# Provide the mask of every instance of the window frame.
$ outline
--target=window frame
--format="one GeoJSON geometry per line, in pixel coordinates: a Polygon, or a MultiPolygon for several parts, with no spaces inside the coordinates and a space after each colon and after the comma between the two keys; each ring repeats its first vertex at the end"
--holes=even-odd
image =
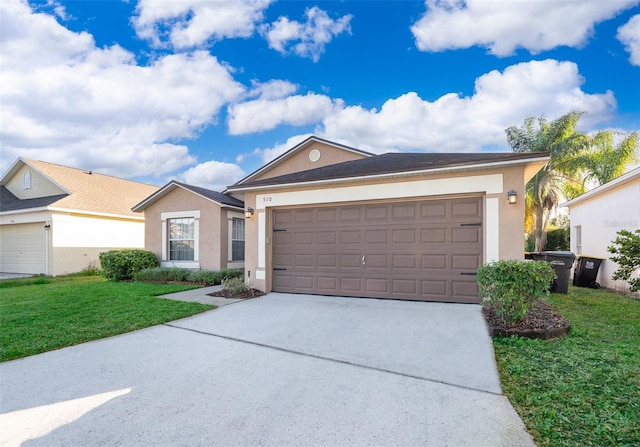
{"type": "Polygon", "coordinates": [[[166,267],[200,268],[199,259],[199,230],[200,210],[190,210],[188,211],[167,212],[161,213],[161,231],[162,243],[161,266],[166,267]],[[173,219],[193,219],[193,241],[194,247],[193,260],[170,260],[170,230],[169,225],[173,219]]]}

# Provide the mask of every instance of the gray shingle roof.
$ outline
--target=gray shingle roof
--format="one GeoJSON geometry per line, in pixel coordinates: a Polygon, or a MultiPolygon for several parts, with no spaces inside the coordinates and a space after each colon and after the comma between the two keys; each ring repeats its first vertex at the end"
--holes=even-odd
{"type": "Polygon", "coordinates": [[[4,212],[45,207],[53,204],[67,196],[67,194],[63,194],[59,195],[29,199],[19,199],[3,186],[0,186],[0,212],[4,212]]]}
{"type": "Polygon", "coordinates": [[[184,188],[209,199],[222,204],[232,206],[243,208],[244,206],[244,202],[229,195],[220,192],[214,191],[180,182],[176,181],[171,182],[184,188]]]}
{"type": "Polygon", "coordinates": [[[236,185],[240,188],[295,183],[301,183],[339,179],[345,179],[398,173],[398,174],[449,168],[516,161],[545,157],[546,153],[406,153],[388,153],[367,158],[339,163],[318,168],[231,186],[228,190],[233,190],[236,185]]]}

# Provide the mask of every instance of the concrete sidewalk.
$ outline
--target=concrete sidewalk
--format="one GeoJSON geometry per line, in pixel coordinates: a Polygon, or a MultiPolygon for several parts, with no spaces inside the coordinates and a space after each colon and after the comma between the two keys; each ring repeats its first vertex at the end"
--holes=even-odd
{"type": "Polygon", "coordinates": [[[31,446],[151,446],[168,445],[201,446],[413,446],[534,447],[533,441],[500,388],[492,347],[479,306],[279,294],[273,293],[171,323],[1,364],[0,444],[31,446]]]}
{"type": "Polygon", "coordinates": [[[216,286],[205,287],[164,295],[160,295],[159,298],[163,298],[181,301],[196,302],[204,304],[210,304],[219,307],[243,301],[243,299],[239,299],[219,297],[214,297],[207,295],[210,293],[222,290],[221,284],[216,286]]]}

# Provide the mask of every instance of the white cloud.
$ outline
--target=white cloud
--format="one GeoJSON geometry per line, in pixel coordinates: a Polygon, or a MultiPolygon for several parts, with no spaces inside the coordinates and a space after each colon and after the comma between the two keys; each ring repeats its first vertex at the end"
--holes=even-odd
{"type": "Polygon", "coordinates": [[[222,191],[239,180],[246,176],[243,170],[236,164],[213,161],[209,161],[199,164],[185,171],[182,175],[182,180],[186,183],[216,191],[222,191]]]}
{"type": "Polygon", "coordinates": [[[258,97],[262,99],[276,99],[285,97],[294,93],[297,91],[298,87],[297,85],[285,80],[271,80],[263,83],[253,82],[252,84],[252,88],[247,95],[249,97],[258,97]]]}
{"type": "Polygon", "coordinates": [[[299,126],[318,122],[330,113],[333,108],[341,106],[341,102],[335,102],[325,95],[309,93],[305,95],[296,95],[278,99],[259,99],[232,105],[228,110],[228,126],[230,134],[237,135],[268,130],[283,124],[299,126]]]}
{"type": "Polygon", "coordinates": [[[545,1],[497,1],[475,0],[425,0],[427,11],[411,28],[416,40],[416,45],[420,50],[433,52],[479,46],[488,48],[489,52],[497,56],[508,56],[518,48],[524,48],[534,54],[560,46],[581,47],[593,34],[595,24],[611,18],[621,11],[636,4],[638,0],[600,1],[583,1],[567,0],[545,1]]]}
{"type": "Polygon", "coordinates": [[[273,160],[312,135],[313,134],[300,134],[288,138],[285,143],[277,144],[270,148],[256,148],[251,153],[239,155],[236,160],[239,164],[250,157],[256,156],[261,158],[263,165],[273,160]]]}
{"type": "Polygon", "coordinates": [[[629,60],[632,65],[640,66],[640,14],[634,16],[624,25],[618,28],[617,39],[625,45],[625,49],[631,54],[629,60]]]}
{"type": "Polygon", "coordinates": [[[271,48],[283,54],[291,52],[301,57],[307,57],[317,62],[325,47],[334,37],[344,32],[351,33],[350,25],[351,15],[346,15],[336,20],[331,19],[326,11],[315,6],[305,11],[306,21],[302,23],[283,16],[271,24],[262,27],[262,31],[271,48]]]}
{"type": "Polygon", "coordinates": [[[262,21],[264,11],[273,0],[243,0],[223,1],[183,0],[177,1],[155,0],[140,0],[136,9],[138,15],[133,18],[133,24],[139,37],[150,40],[155,46],[163,46],[169,41],[174,48],[182,49],[197,47],[211,41],[217,41],[227,38],[248,37],[252,35],[257,24],[262,21]]]}
{"type": "Polygon", "coordinates": [[[0,62],[2,66],[2,87],[0,91],[0,139],[2,143],[1,163],[7,167],[17,156],[32,157],[126,177],[163,174],[195,162],[185,146],[175,143],[176,139],[196,137],[203,127],[215,121],[220,108],[244,95],[244,88],[233,80],[227,68],[206,52],[164,56],[145,66],[137,65],[132,54],[117,45],[101,49],[96,47],[92,36],[85,32],[75,33],[61,26],[51,15],[33,12],[26,3],[13,0],[0,2],[2,25],[0,37],[0,62]]]}
{"type": "Polygon", "coordinates": [[[471,152],[493,145],[507,148],[504,129],[512,125],[519,125],[525,117],[543,115],[554,118],[572,110],[589,112],[581,121],[583,126],[590,126],[608,119],[616,108],[616,101],[611,91],[599,94],[587,94],[579,88],[584,82],[575,63],[546,60],[518,64],[507,68],[503,72],[492,71],[476,79],[474,95],[465,97],[452,93],[443,96],[432,102],[423,99],[413,92],[409,92],[397,98],[386,101],[380,110],[351,106],[336,110],[325,118],[317,133],[321,136],[373,152],[383,152],[394,149],[403,150],[419,149],[440,152],[471,152]]]}

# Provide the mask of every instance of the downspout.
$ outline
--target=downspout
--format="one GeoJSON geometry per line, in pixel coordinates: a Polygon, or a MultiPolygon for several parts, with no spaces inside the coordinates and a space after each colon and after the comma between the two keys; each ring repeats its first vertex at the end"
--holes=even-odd
{"type": "Polygon", "coordinates": [[[46,221],[45,224],[44,228],[45,232],[45,276],[49,276],[49,234],[51,226],[50,221],[46,221]]]}

